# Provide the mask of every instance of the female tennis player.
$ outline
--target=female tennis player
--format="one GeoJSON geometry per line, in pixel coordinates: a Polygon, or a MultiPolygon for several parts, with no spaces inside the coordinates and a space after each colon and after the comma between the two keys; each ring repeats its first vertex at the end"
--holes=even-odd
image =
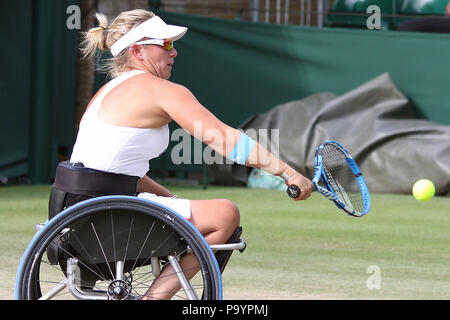
{"type": "MultiPolygon", "coordinates": [[[[220,121],[198,101],[188,89],[181,85],[168,81],[178,53],[172,44],[186,33],[186,27],[167,25],[161,18],[146,10],[138,9],[121,13],[109,26],[105,15],[96,14],[99,26],[91,29],[85,35],[81,50],[85,57],[93,57],[97,49],[110,51],[113,57],[107,66],[112,80],[103,86],[92,99],[82,118],[70,163],[82,163],[86,167],[113,173],[139,177],[137,188],[140,197],[147,198],[165,205],[184,216],[202,233],[209,244],[225,243],[239,225],[240,218],[238,209],[234,203],[224,199],[198,200],[178,199],[168,190],[148,177],[149,160],[158,156],[167,148],[169,140],[168,123],[174,121],[196,138],[207,144],[218,153],[238,163],[264,170],[271,174],[284,177],[288,185],[295,184],[301,189],[301,195],[294,200],[303,200],[311,196],[312,182],[271,154],[248,136],[220,121]],[[202,131],[194,130],[194,122],[201,123],[202,131]],[[208,130],[219,132],[219,136],[208,134],[208,130]]],[[[168,265],[146,293],[146,299],[169,299],[179,288],[179,281],[168,265]]],[[[188,279],[193,277],[197,271],[195,258],[185,254],[180,263],[188,279]]]]}

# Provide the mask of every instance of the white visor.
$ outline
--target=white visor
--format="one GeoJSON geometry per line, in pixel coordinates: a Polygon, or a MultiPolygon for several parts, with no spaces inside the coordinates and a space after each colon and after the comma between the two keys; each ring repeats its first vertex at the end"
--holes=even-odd
{"type": "Polygon", "coordinates": [[[111,54],[116,57],[121,51],[129,47],[138,41],[144,38],[163,39],[171,38],[174,41],[180,39],[187,32],[187,28],[179,26],[171,25],[167,25],[159,16],[155,16],[133,28],[125,34],[111,46],[111,54]]]}

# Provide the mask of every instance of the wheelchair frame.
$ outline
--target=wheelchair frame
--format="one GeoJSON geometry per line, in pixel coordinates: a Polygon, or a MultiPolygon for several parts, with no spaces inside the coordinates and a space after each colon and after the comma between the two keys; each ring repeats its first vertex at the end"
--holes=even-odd
{"type": "MultiPolygon", "coordinates": [[[[208,245],[205,239],[188,220],[169,208],[150,200],[129,196],[104,196],[83,201],[66,209],[47,222],[35,226],[37,232],[28,246],[22,258],[16,275],[15,299],[40,299],[44,300],[54,298],[66,288],[76,299],[99,300],[113,300],[136,299],[142,297],[143,280],[150,276],[158,277],[164,265],[170,265],[178,278],[184,298],[191,300],[206,299],[219,300],[223,298],[222,291],[221,271],[213,251],[245,250],[247,244],[240,238],[234,243],[208,245]],[[201,270],[198,277],[201,287],[194,286],[185,276],[179,262],[180,256],[186,254],[194,254],[201,270]],[[60,272],[54,272],[54,268],[58,269],[64,273],[61,280],[51,284],[51,288],[42,293],[47,281],[41,277],[46,274],[41,270],[49,267],[51,276],[60,272]],[[95,285],[99,282],[107,282],[100,289],[95,285]],[[146,272],[136,273],[139,268],[145,268],[146,272]],[[161,265],[163,259],[165,264],[161,265]]],[[[149,278],[145,288],[151,285],[149,278]]]]}

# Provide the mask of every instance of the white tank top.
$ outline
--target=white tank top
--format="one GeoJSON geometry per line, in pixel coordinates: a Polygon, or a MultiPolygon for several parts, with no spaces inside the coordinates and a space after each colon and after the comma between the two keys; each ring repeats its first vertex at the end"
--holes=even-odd
{"type": "Polygon", "coordinates": [[[92,103],[90,107],[86,112],[80,124],[79,130],[70,160],[72,163],[81,162],[87,167],[104,171],[142,177],[149,171],[149,160],[158,157],[161,153],[165,151],[169,143],[169,132],[168,125],[158,128],[138,128],[117,126],[109,124],[100,119],[98,114],[103,98],[113,89],[124,81],[135,75],[146,72],[138,70],[134,70],[122,74],[109,82],[100,94],[92,103]]]}

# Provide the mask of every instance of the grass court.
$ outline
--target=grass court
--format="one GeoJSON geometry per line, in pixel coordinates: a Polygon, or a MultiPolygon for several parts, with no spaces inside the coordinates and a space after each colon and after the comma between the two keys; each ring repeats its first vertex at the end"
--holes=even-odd
{"type": "MultiPolygon", "coordinates": [[[[321,195],[315,193],[306,202],[293,202],[283,191],[210,186],[205,190],[199,187],[167,186],[181,198],[198,199],[225,198],[232,200],[238,205],[244,230],[243,237],[248,244],[244,254],[234,253],[223,275],[224,299],[273,299],[277,300],[310,299],[450,299],[450,197],[436,197],[427,202],[419,202],[410,195],[392,195],[372,194],[372,208],[368,215],[361,218],[347,216],[321,195]]],[[[34,225],[47,219],[48,196],[51,186],[39,186],[0,187],[0,299],[13,299],[16,272],[22,255],[35,232],[34,225]]]]}

